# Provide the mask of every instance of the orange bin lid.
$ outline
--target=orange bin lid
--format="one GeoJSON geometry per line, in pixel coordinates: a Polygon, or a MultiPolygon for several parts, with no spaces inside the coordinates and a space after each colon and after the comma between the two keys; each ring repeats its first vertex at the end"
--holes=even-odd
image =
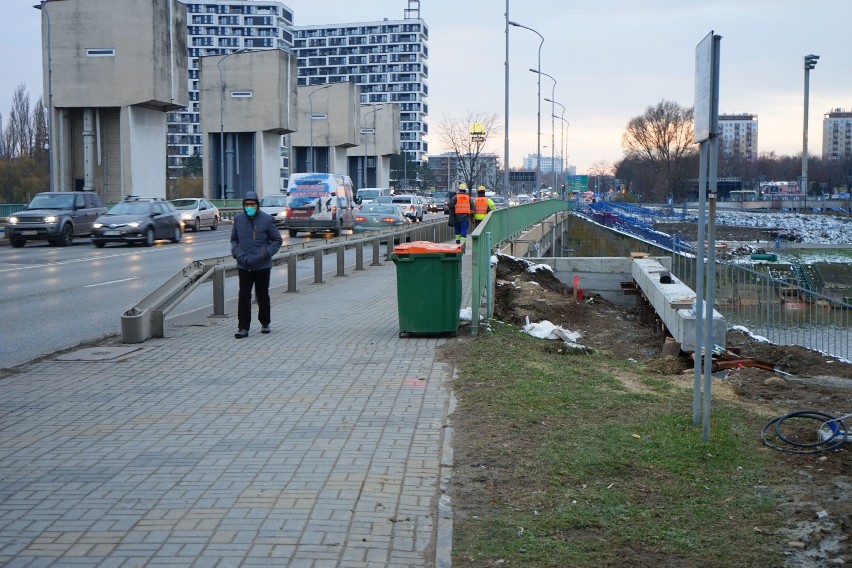
{"type": "Polygon", "coordinates": [[[413,241],[415,242],[403,243],[396,246],[393,252],[396,254],[442,254],[451,253],[462,254],[461,245],[453,243],[437,243],[429,241],[413,241]]]}

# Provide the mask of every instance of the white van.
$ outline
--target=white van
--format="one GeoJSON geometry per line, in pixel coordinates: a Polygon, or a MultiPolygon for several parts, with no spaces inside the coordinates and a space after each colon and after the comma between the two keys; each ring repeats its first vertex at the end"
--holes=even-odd
{"type": "Polygon", "coordinates": [[[379,196],[390,196],[392,193],[390,188],[361,188],[357,190],[357,194],[358,201],[361,206],[375,202],[379,196]]]}
{"type": "Polygon", "coordinates": [[[298,173],[291,175],[288,185],[284,226],[289,232],[289,237],[296,237],[299,232],[318,233],[332,232],[334,236],[339,236],[342,230],[354,228],[354,216],[355,201],[351,179],[345,175],[322,173],[298,173]]]}

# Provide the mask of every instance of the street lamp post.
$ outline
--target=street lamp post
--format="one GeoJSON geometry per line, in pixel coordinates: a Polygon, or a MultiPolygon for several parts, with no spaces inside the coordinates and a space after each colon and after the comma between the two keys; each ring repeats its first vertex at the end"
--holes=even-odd
{"type": "Polygon", "coordinates": [[[545,101],[550,102],[561,107],[562,111],[562,116],[557,116],[552,113],[552,119],[560,119],[562,122],[561,128],[560,151],[560,178],[565,168],[564,157],[564,131],[566,123],[564,118],[565,106],[558,102],[552,99],[545,98],[545,101]]]}
{"type": "Polygon", "coordinates": [[[818,55],[809,54],[804,57],[804,110],[803,133],[802,170],[801,179],[802,177],[802,188],[804,192],[805,205],[807,205],[808,183],[808,121],[809,99],[809,74],[810,70],[814,69],[819,58],[818,55]]]}
{"type": "Polygon", "coordinates": [[[504,170],[503,174],[504,180],[504,191],[507,196],[511,194],[509,186],[509,76],[509,0],[506,0],[505,19],[505,58],[504,99],[504,170]]]}
{"type": "Polygon", "coordinates": [[[551,180],[552,186],[555,186],[555,181],[553,181],[553,176],[555,172],[554,163],[555,124],[554,115],[555,110],[553,98],[555,97],[555,87],[557,83],[556,79],[550,75],[541,71],[540,69],[535,70],[531,69],[529,70],[540,75],[545,75],[553,81],[552,92],[550,99],[545,98],[545,101],[551,102],[551,180]]]}
{"type": "Polygon", "coordinates": [[[222,199],[226,199],[225,175],[224,133],[224,105],[225,85],[223,73],[221,65],[223,61],[232,55],[247,51],[247,48],[241,48],[225,55],[218,60],[217,65],[220,78],[220,141],[220,195],[222,199]]]}
{"type": "MultiPolygon", "coordinates": [[[[541,139],[541,126],[540,122],[541,116],[541,74],[537,73],[538,78],[537,85],[537,151],[536,162],[535,181],[536,185],[535,192],[537,193],[540,188],[540,179],[541,139]]],[[[544,40],[543,36],[537,31],[532,28],[523,25],[513,21],[508,21],[509,25],[529,30],[539,36],[540,40],[540,44],[538,50],[538,63],[537,67],[541,69],[541,51],[544,40]]]]}
{"type": "Polygon", "coordinates": [[[314,162],[313,130],[313,117],[312,96],[318,92],[329,88],[333,85],[329,84],[314,90],[308,95],[309,105],[310,142],[309,163],[307,168],[309,172],[313,172],[314,162]]]}
{"type": "Polygon", "coordinates": [[[48,138],[47,145],[49,165],[49,191],[55,191],[53,155],[54,142],[53,137],[53,115],[52,92],[52,63],[51,40],[50,19],[48,10],[46,8],[47,0],[41,0],[39,5],[33,6],[44,14],[47,25],[47,47],[48,69],[48,138]]]}

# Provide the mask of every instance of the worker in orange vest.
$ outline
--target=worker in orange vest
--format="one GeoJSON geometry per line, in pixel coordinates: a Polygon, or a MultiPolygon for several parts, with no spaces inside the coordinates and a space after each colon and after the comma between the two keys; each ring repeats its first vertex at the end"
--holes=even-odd
{"type": "Polygon", "coordinates": [[[496,207],[493,201],[485,195],[487,189],[483,186],[479,186],[477,189],[477,196],[474,201],[473,216],[475,226],[485,219],[489,211],[493,211],[496,207]]]}
{"type": "Polygon", "coordinates": [[[458,189],[458,193],[451,198],[448,204],[448,208],[455,214],[455,222],[454,226],[455,240],[457,244],[463,244],[466,240],[470,220],[471,208],[471,202],[466,183],[460,183],[458,189]]]}

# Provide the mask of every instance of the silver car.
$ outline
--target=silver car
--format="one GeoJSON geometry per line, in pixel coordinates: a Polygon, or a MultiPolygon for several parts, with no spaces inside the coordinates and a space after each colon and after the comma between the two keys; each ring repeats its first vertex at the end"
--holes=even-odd
{"type": "Polygon", "coordinates": [[[261,210],[271,215],[274,219],[276,226],[280,228],[284,227],[286,223],[287,196],[283,194],[279,195],[270,195],[262,197],[259,203],[259,206],[261,210]]]}
{"type": "Polygon", "coordinates": [[[410,194],[393,195],[391,202],[394,204],[399,205],[406,217],[410,218],[412,221],[419,222],[423,221],[426,204],[425,199],[421,196],[410,194]]]}
{"type": "Polygon", "coordinates": [[[200,198],[178,198],[170,201],[179,212],[183,223],[186,229],[197,232],[203,227],[208,227],[212,230],[217,230],[220,219],[219,209],[212,203],[206,199],[200,198]]]}

